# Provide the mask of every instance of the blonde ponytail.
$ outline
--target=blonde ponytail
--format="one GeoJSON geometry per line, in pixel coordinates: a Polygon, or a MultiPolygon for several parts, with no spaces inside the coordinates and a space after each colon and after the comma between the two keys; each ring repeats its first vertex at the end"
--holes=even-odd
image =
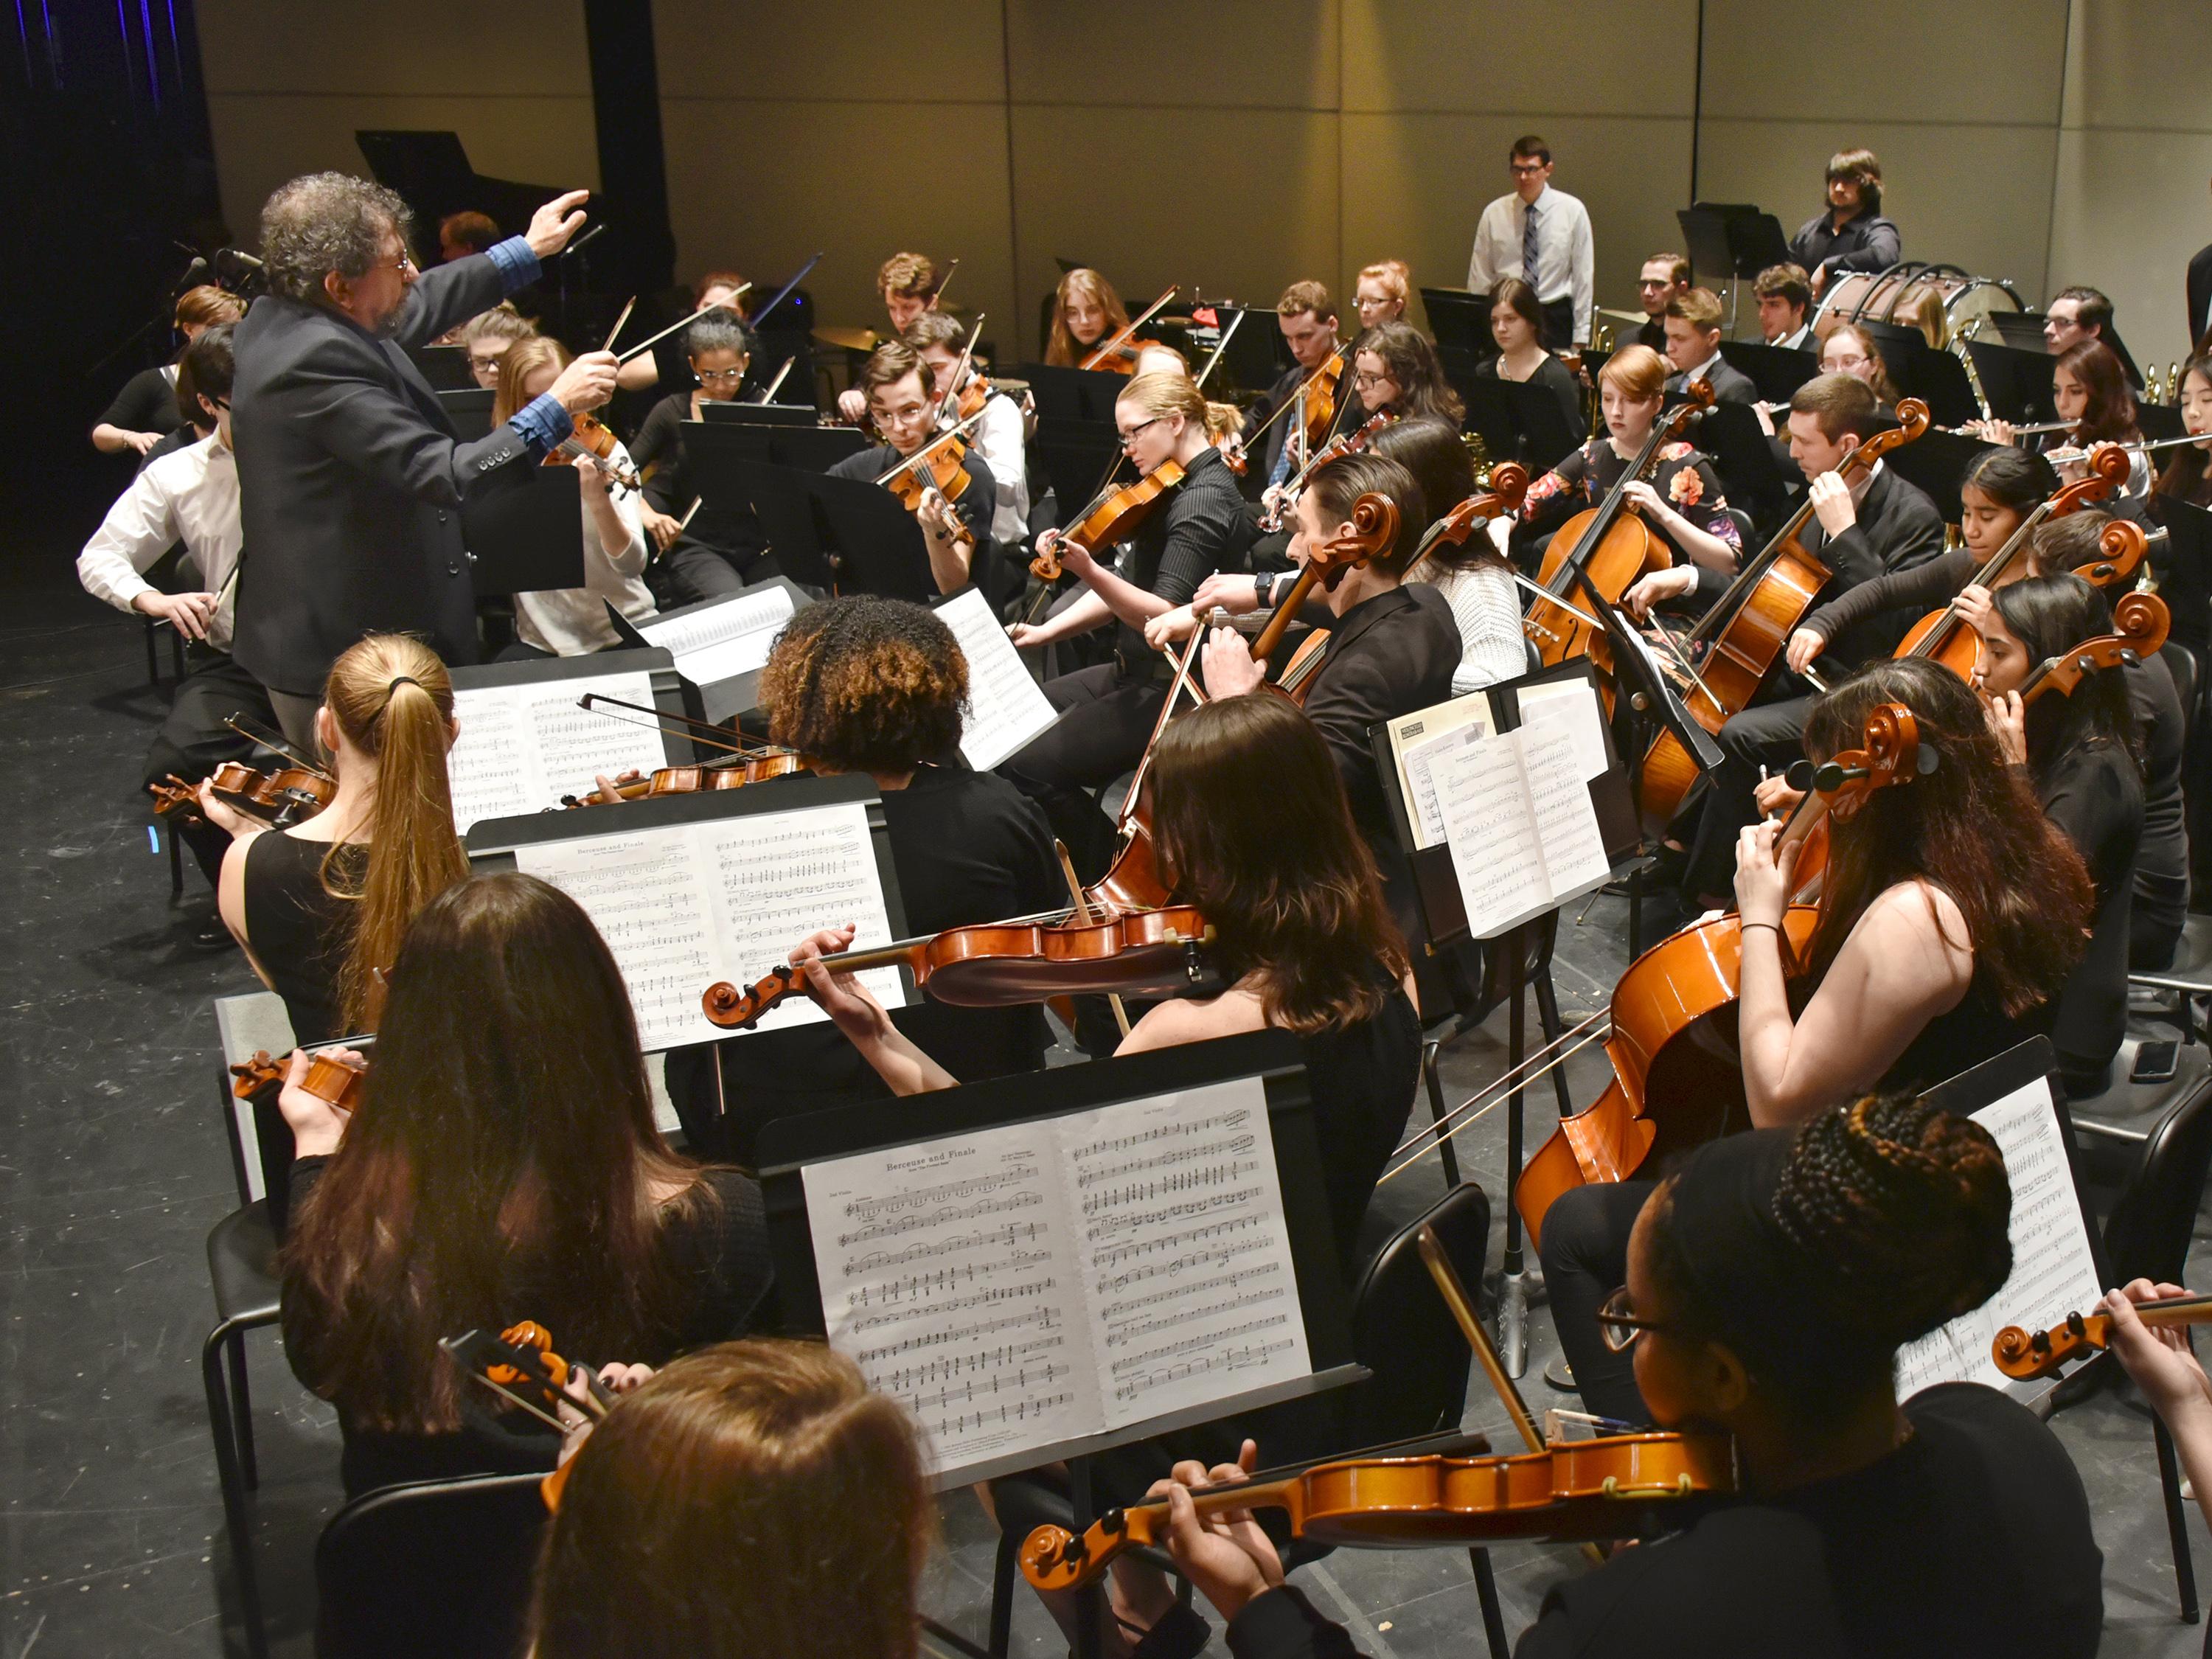
{"type": "Polygon", "coordinates": [[[406,635],[368,635],[334,663],[325,690],[325,703],[350,745],[378,763],[377,782],[364,877],[357,892],[333,878],[339,844],[334,842],[321,867],[325,890],[358,905],[337,988],[346,1031],[366,1034],[375,1030],[386,997],[382,973],[391,966],[416,914],[439,894],[469,874],[467,862],[454,827],[447,763],[454,696],[447,667],[428,647],[406,635]]]}

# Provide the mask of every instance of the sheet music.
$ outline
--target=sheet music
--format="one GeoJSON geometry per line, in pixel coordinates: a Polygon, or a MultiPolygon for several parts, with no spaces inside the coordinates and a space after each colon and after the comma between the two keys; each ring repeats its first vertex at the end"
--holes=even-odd
{"type": "Polygon", "coordinates": [[[1261,1081],[1249,1078],[1032,1123],[1008,1126],[811,1164],[802,1172],[830,1343],[859,1364],[872,1386],[901,1399],[927,1428],[939,1475],[1307,1376],[1311,1369],[1261,1081]]]}
{"type": "Polygon", "coordinates": [[[1522,729],[1565,729],[1571,736],[1582,781],[1586,784],[1603,776],[1609,768],[1601,707],[1595,687],[1586,680],[1573,678],[1520,687],[1516,694],[1522,729]]]}
{"type": "Polygon", "coordinates": [[[1415,766],[1415,752],[1464,727],[1474,726],[1485,737],[1493,731],[1486,692],[1477,691],[1388,722],[1389,738],[1397,766],[1401,793],[1414,832],[1416,848],[1439,845],[1444,838],[1443,821],[1436,804],[1434,785],[1425,765],[1415,766]]]}
{"type": "Polygon", "coordinates": [[[577,706],[586,691],[647,706],[653,702],[650,672],[642,671],[544,683],[475,688],[456,691],[455,708],[461,731],[447,757],[456,830],[463,835],[478,820],[526,815],[558,806],[562,796],[590,790],[597,776],[635,769],[647,774],[668,763],[661,732],[630,722],[645,718],[628,714],[618,720],[577,706]]]}
{"type": "MultiPolygon", "coordinates": [[[[520,846],[514,850],[518,868],[559,887],[578,901],[606,939],[632,999],[643,1048],[653,1052],[728,1036],[705,1018],[700,998],[708,986],[722,979],[749,986],[787,959],[792,945],[810,932],[848,922],[857,927],[856,949],[890,942],[888,908],[868,828],[866,804],[858,802],[520,846]]],[[[811,1000],[794,996],[762,1018],[759,1030],[826,1019],[811,1000]]],[[[887,1006],[905,1001],[899,971],[892,967],[859,976],[887,1006]]],[[[589,809],[612,815],[621,808],[589,809]]]]}
{"type": "Polygon", "coordinates": [[[2020,1392],[2043,1385],[2014,1383],[1996,1367],[1990,1346],[1998,1331],[2008,1324],[2039,1331],[2057,1325],[2070,1312],[2092,1312],[2103,1294],[2047,1079],[2039,1078],[1971,1115],[1997,1139],[2012,1186],[2010,1237],[2014,1263],[2005,1284],[1986,1304],[1899,1352],[1895,1370],[1899,1401],[1940,1382],[1965,1380],[2020,1392]]]}
{"type": "Polygon", "coordinates": [[[679,617],[649,621],[639,625],[638,632],[649,644],[668,649],[675,658],[678,672],[695,684],[704,685],[756,672],[764,665],[776,634],[796,611],[791,590],[778,584],[753,593],[737,595],[679,617]]]}
{"type": "Polygon", "coordinates": [[[1585,760],[1575,733],[1560,725],[1522,727],[1517,732],[1540,848],[1547,871],[1549,903],[1557,903],[1591,884],[1604,882],[1611,868],[1583,769],[1585,760]]]}
{"type": "Polygon", "coordinates": [[[1547,907],[1551,891],[1523,769],[1517,732],[1486,738],[1470,726],[1437,744],[1425,754],[1473,937],[1486,938],[1547,907]]]}
{"type": "Polygon", "coordinates": [[[969,706],[961,740],[961,753],[970,768],[980,772],[994,769],[1056,722],[1058,716],[980,591],[972,586],[936,608],[936,614],[952,632],[969,665],[969,706]]]}

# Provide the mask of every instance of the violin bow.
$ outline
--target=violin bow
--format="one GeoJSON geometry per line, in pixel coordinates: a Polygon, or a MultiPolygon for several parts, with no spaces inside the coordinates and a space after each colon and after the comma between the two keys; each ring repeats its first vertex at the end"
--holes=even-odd
{"type": "MultiPolygon", "coordinates": [[[[735,754],[758,757],[775,752],[775,745],[747,742],[742,736],[726,728],[599,693],[584,693],[577,699],[580,708],[602,714],[605,718],[617,719],[621,717],[607,714],[597,706],[603,704],[647,715],[657,729],[735,754]],[[677,721],[693,731],[676,732],[667,722],[677,721]]],[[[644,721],[623,721],[643,726],[644,721]]]]}
{"type": "Polygon", "coordinates": [[[617,359],[617,365],[625,364],[648,351],[660,341],[684,329],[710,311],[727,308],[718,306],[701,306],[691,313],[678,322],[662,330],[622,353],[617,359]]]}
{"type": "Polygon", "coordinates": [[[258,731],[235,714],[225,717],[223,724],[237,734],[262,747],[289,760],[302,769],[328,781],[331,775],[320,766],[302,757],[279,738],[272,738],[258,731]]]}
{"type": "Polygon", "coordinates": [[[973,354],[988,313],[978,313],[955,369],[939,401],[936,415],[936,422],[940,424],[954,411],[972,359],[973,354]]]}
{"type": "Polygon", "coordinates": [[[903,459],[877,480],[878,483],[887,486],[902,473],[921,467],[938,452],[962,437],[983,417],[980,412],[941,434],[911,456],[903,459]]]}
{"type": "Polygon", "coordinates": [[[763,404],[773,403],[775,392],[779,390],[797,361],[795,354],[786,359],[775,375],[763,392],[757,401],[763,404]]]}
{"type": "Polygon", "coordinates": [[[611,350],[615,341],[629,318],[636,302],[636,297],[634,294],[623,308],[603,343],[602,350],[611,350]]]}
{"type": "Polygon", "coordinates": [[[1111,338],[1094,349],[1085,358],[1081,366],[1087,370],[1125,346],[1136,331],[1163,309],[1181,291],[1179,284],[1172,285],[1138,317],[1127,324],[1111,338]]]}
{"type": "Polygon", "coordinates": [[[941,301],[942,295],[952,279],[961,263],[961,257],[956,256],[950,260],[931,297],[929,308],[937,309],[941,301]]]}
{"type": "MultiPolygon", "coordinates": [[[[1209,622],[1197,618],[1194,612],[1194,627],[1190,643],[1180,659],[1170,651],[1164,651],[1176,670],[1152,733],[1136,768],[1123,805],[1117,828],[1126,830],[1136,812],[1149,767],[1159,738],[1172,714],[1181,694],[1187,687],[1196,702],[1206,701],[1190,675],[1190,669],[1201,647],[1209,622]]],[[[1225,618],[1226,612],[1217,607],[1212,616],[1225,618]]]]}
{"type": "Polygon", "coordinates": [[[1194,384],[1197,389],[1203,391],[1207,380],[1220,362],[1231,340],[1249,312],[1241,307],[1233,313],[1229,323],[1222,331],[1216,346],[1194,379],[1194,384]]]}
{"type": "MultiPolygon", "coordinates": [[[[1326,359],[1322,366],[1309,373],[1291,397],[1286,398],[1245,441],[1248,449],[1252,442],[1259,438],[1296,403],[1302,400],[1308,387],[1327,369],[1326,359]]],[[[1341,351],[1341,345],[1332,346],[1331,357],[1336,356],[1341,351]]]]}
{"type": "Polygon", "coordinates": [[[825,255],[826,250],[817,251],[768,303],[749,320],[752,327],[758,330],[766,318],[805,277],[825,255]]]}
{"type": "MultiPolygon", "coordinates": [[[[1072,898],[1072,918],[1079,925],[1088,927],[1093,921],[1092,908],[1073,865],[1072,858],[1063,841],[1054,838],[1055,853],[1072,898]]],[[[1118,993],[1108,993],[1108,999],[1122,1036],[1127,1037],[1131,1028],[1125,1006],[1118,993]]]]}

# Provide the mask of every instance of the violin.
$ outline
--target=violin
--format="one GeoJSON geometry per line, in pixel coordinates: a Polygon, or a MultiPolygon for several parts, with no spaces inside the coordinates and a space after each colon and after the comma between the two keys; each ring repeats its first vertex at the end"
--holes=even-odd
{"type": "Polygon", "coordinates": [[[980,410],[902,461],[878,481],[896,496],[909,513],[917,511],[933,489],[949,501],[958,501],[969,486],[969,476],[963,465],[967,450],[962,440],[980,418],[980,410]]]}
{"type": "Polygon", "coordinates": [[[1156,315],[1179,293],[1179,285],[1170,285],[1142,313],[1087,355],[1078,366],[1082,369],[1133,375],[1140,343],[1133,340],[1136,331],[1156,315]]]}
{"type": "MultiPolygon", "coordinates": [[[[343,1058],[337,1050],[313,1053],[301,1085],[304,1091],[348,1115],[356,1109],[368,1073],[367,1062],[343,1058]]],[[[278,1060],[265,1051],[258,1051],[248,1060],[229,1066],[234,1098],[259,1102],[282,1088],[289,1076],[289,1055],[278,1060]]]]}
{"type": "Polygon", "coordinates": [[[1588,656],[1611,684],[1611,648],[1601,629],[1584,618],[1590,608],[1583,601],[1592,592],[1610,606],[1647,570],[1668,568],[1672,557],[1639,516],[1625,511],[1626,484],[1644,477],[1656,463],[1661,451],[1701,419],[1714,400],[1711,387],[1703,380],[1691,383],[1686,401],[1655,423],[1636,456],[1600,505],[1575,514],[1551,537],[1537,578],[1550,597],[1534,599],[1523,619],[1524,632],[1536,644],[1543,665],[1550,666],[1575,657],[1588,656]]]}
{"type": "MultiPolygon", "coordinates": [[[[1356,498],[1351,512],[1351,534],[1333,538],[1308,549],[1306,560],[1289,594],[1279,603],[1250,648],[1254,661],[1269,658],[1317,582],[1328,592],[1334,592],[1347,571],[1385,553],[1397,540],[1401,522],[1396,503],[1386,496],[1369,491],[1356,498]]],[[[1298,647],[1276,684],[1267,689],[1303,708],[1312,673],[1322,660],[1330,635],[1317,628],[1298,647]]]]}
{"type": "MultiPolygon", "coordinates": [[[[1833,574],[1825,562],[1805,549],[1802,538],[1814,512],[1808,500],[1740,574],[1682,644],[1685,659],[1705,647],[1692,685],[1685,688],[1686,707],[1705,731],[1717,734],[1729,718],[1749,707],[1792,635],[1833,574]]],[[[1646,750],[1638,797],[1646,833],[1662,836],[1702,774],[1696,762],[1675,735],[1662,730],[1646,750]]],[[[1873,434],[1854,448],[1837,471],[1846,485],[1853,485],[1887,454],[1918,440],[1930,427],[1926,404],[1907,398],[1898,405],[1899,428],[1873,434]]]]}
{"type": "Polygon", "coordinates": [[[1281,529],[1285,518],[1294,507],[1308,479],[1320,467],[1344,455],[1357,453],[1366,448],[1373,435],[1398,417],[1384,411],[1370,417],[1361,427],[1329,441],[1310,457],[1306,465],[1282,485],[1275,506],[1259,520],[1261,532],[1272,533],[1281,529]]]}
{"type": "MultiPolygon", "coordinates": [[[[1648,1432],[1553,1443],[1543,1450],[1474,1457],[1437,1455],[1357,1458],[1323,1463],[1280,1480],[1228,1484],[1193,1492],[1199,1513],[1275,1508],[1288,1513],[1292,1535],[1323,1544],[1376,1548],[1469,1545],[1511,1539],[1582,1541],[1636,1535],[1669,1518],[1683,1521],[1686,1499],[1732,1494],[1739,1484],[1732,1440],[1721,1436],[1648,1432]]],[[[1165,1542],[1170,1505],[1158,1499],[1108,1510],[1079,1537],[1056,1525],[1037,1527],[1025,1540],[1018,1558],[1024,1578],[1039,1590],[1073,1589],[1094,1583],[1125,1548],[1165,1542]]]]}
{"type": "Polygon", "coordinates": [[[636,468],[620,465],[611,459],[618,442],[614,434],[588,411],[572,415],[573,433],[547,453],[542,465],[580,466],[587,462],[623,489],[635,492],[641,487],[636,468]]]}
{"type": "MultiPolygon", "coordinates": [[[[1213,939],[1212,930],[1194,908],[1173,905],[1099,917],[1066,914],[957,927],[878,948],[821,958],[831,972],[846,975],[902,964],[934,1000],[953,1006],[999,1008],[1058,996],[1100,994],[1164,995],[1204,982],[1203,951],[1213,939]]],[[[702,997],[706,1018],[721,1029],[746,1029],[803,985],[799,968],[785,963],[744,991],[726,981],[711,986],[702,997]]]]}
{"type": "MultiPolygon", "coordinates": [[[[1663,1161],[1705,1142],[1751,1126],[1735,1030],[1742,945],[1741,918],[1731,914],[1686,928],[1644,953],[1623,975],[1611,999],[1605,1048],[1615,1075],[1595,1103],[1566,1118],[1522,1169],[1513,1197],[1532,1242],[1540,1242],[1541,1223],[1553,1201],[1575,1186],[1631,1179],[1654,1160],[1663,1161]]],[[[1807,791],[1784,826],[1778,848],[1802,844],[1839,800],[1858,801],[1876,789],[1903,786],[1935,770],[1939,757],[1919,744],[1915,718],[1904,705],[1884,702],[1869,711],[1863,730],[1863,747],[1838,753],[1822,765],[1803,763],[1807,791]]],[[[1792,905],[1779,927],[1785,963],[1803,958],[1820,916],[1817,906],[1792,905]]]]}
{"type": "MultiPolygon", "coordinates": [[[[534,1322],[524,1321],[503,1328],[495,1338],[475,1328],[457,1338],[441,1339],[439,1346],[465,1375],[484,1385],[507,1402],[565,1435],[567,1428],[559,1413],[564,1405],[597,1421],[603,1419],[616,1399],[590,1365],[567,1360],[552,1349],[552,1334],[534,1322]],[[571,1376],[580,1376],[586,1383],[586,1396],[580,1401],[566,1391],[571,1376]]],[[[541,1492],[549,1510],[556,1510],[569,1464],[562,1464],[542,1480],[541,1492]]]]}
{"type": "Polygon", "coordinates": [[[1309,378],[1301,389],[1304,397],[1303,438],[1309,451],[1322,446],[1335,419],[1338,392],[1346,368],[1343,350],[1338,349],[1309,378]]]}
{"type": "MultiPolygon", "coordinates": [[[[2016,1380],[2035,1380],[2055,1374],[2067,1361],[2109,1347],[2113,1316],[2104,1313],[2085,1315],[2075,1311],[2050,1330],[2032,1332],[2017,1326],[2004,1327],[1992,1341],[1992,1362],[2006,1376],[2016,1380]]],[[[2212,1322],[2212,1297],[2191,1295],[2135,1304],[2137,1316],[2151,1326],[2188,1325],[2212,1322]]]]}
{"type": "MultiPolygon", "coordinates": [[[[771,778],[788,775],[805,769],[805,761],[794,750],[774,749],[758,754],[702,765],[659,769],[649,775],[617,781],[614,784],[616,798],[625,801],[731,790],[771,778]]],[[[609,798],[602,788],[584,794],[562,796],[561,805],[569,809],[608,803],[609,798]]]]}
{"type": "Polygon", "coordinates": [[[1132,483],[1103,490],[1074,522],[1062,531],[1049,550],[1041,550],[1030,563],[1030,574],[1042,582],[1056,582],[1062,574],[1060,550],[1071,542],[1090,552],[1128,539],[1162,498],[1187,476],[1182,465],[1172,458],[1132,483]]]}
{"type": "MultiPolygon", "coordinates": [[[[303,767],[289,767],[264,773],[244,763],[230,762],[217,767],[206,781],[216,794],[240,810],[266,820],[273,828],[284,829],[310,818],[327,806],[337,793],[336,781],[325,774],[303,767]]],[[[149,785],[157,816],[197,817],[200,813],[198,789],[172,774],[166,782],[149,785]]]]}

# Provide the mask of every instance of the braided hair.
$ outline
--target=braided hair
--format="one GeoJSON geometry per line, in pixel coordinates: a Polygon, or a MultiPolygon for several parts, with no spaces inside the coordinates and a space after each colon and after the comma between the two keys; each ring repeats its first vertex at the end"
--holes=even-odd
{"type": "Polygon", "coordinates": [[[874,596],[857,595],[834,599],[800,611],[779,635],[761,676],[759,695],[774,740],[841,772],[902,773],[946,757],[959,744],[969,691],[969,667],[951,629],[923,605],[874,596]]]}
{"type": "Polygon", "coordinates": [[[1889,1094],[1832,1108],[1799,1127],[1736,1136],[1704,1149],[1664,1189],[1654,1239],[1653,1263],[1685,1325],[1729,1346],[1757,1381],[1812,1417],[1832,1413],[1888,1382],[1897,1349],[1984,1304],[2011,1273],[2010,1186],[2001,1150],[1985,1128],[1908,1094],[1889,1094]]]}

